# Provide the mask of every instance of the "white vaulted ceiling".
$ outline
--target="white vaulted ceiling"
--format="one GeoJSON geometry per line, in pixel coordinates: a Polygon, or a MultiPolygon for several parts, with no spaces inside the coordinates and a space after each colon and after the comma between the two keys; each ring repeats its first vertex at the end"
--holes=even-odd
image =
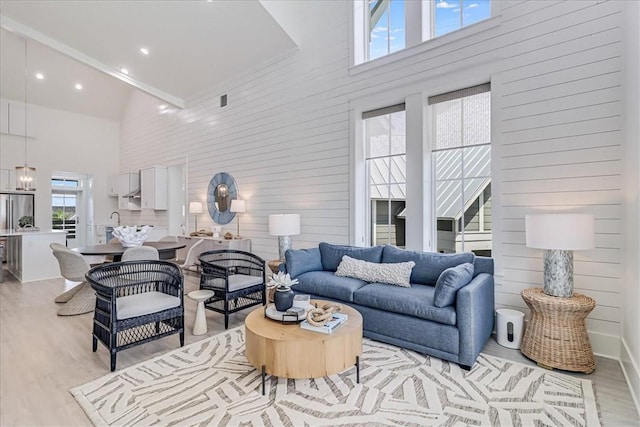
{"type": "Polygon", "coordinates": [[[135,1],[46,1],[0,0],[1,32],[1,80],[0,95],[4,98],[22,100],[24,96],[24,38],[28,39],[28,99],[30,103],[113,119],[119,118],[132,88],[145,91],[165,101],[180,107],[191,97],[252,67],[294,48],[295,43],[258,0],[226,1],[171,1],[157,0],[135,1]],[[32,76],[37,72],[45,73],[45,79],[37,82],[32,76]],[[75,91],[74,84],[79,81],[83,83],[83,91],[75,91]],[[149,49],[149,55],[140,54],[140,47],[149,49]],[[125,66],[130,72],[126,76],[119,70],[125,66]]]}

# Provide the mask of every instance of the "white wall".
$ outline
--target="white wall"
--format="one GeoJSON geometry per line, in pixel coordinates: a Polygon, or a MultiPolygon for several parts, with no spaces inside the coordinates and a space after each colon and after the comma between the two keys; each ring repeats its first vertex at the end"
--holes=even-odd
{"type": "MultiPolygon", "coordinates": [[[[623,160],[625,145],[622,128],[624,82],[621,73],[624,54],[621,47],[623,2],[574,1],[570,2],[531,1],[502,3],[501,16],[378,61],[350,69],[350,2],[304,2],[303,15],[288,22],[298,22],[299,49],[192,98],[184,111],[160,112],[152,99],[141,94],[133,100],[122,126],[121,170],[135,170],[155,164],[170,164],[189,156],[189,199],[205,201],[208,182],[214,174],[223,170],[235,176],[249,212],[242,216],[241,233],[252,238],[254,251],[267,259],[277,258],[277,239],[267,234],[267,214],[293,211],[301,214],[302,235],[294,237],[294,247],[310,247],[321,241],[349,243],[353,225],[349,222],[351,193],[350,109],[368,104],[372,109],[419,95],[424,97],[488,81],[492,82],[494,237],[498,304],[527,311],[519,294],[522,289],[542,284],[542,253],[524,246],[524,214],[540,211],[567,210],[593,213],[596,218],[596,249],[575,253],[576,291],[594,297],[598,304],[587,320],[595,352],[618,358],[625,293],[638,291],[638,283],[623,283],[625,216],[623,160]],[[228,93],[229,105],[220,109],[218,96],[228,93]]],[[[131,215],[132,219],[162,225],[165,218],[150,211],[131,215]]],[[[198,224],[209,225],[211,221],[201,214],[198,224]]],[[[637,248],[625,258],[638,258],[637,248]]],[[[235,230],[235,221],[226,228],[235,230]]]]}
{"type": "Polygon", "coordinates": [[[624,76],[625,97],[624,118],[626,135],[625,158],[625,269],[623,291],[623,316],[621,350],[621,363],[633,393],[637,408],[640,408],[640,309],[640,265],[638,261],[640,249],[640,171],[640,83],[638,78],[640,74],[640,29],[637,24],[640,20],[640,2],[626,2],[624,11],[625,47],[624,76]]]}
{"type": "MultiPolygon", "coordinates": [[[[28,138],[28,163],[37,169],[37,183],[35,205],[35,224],[43,229],[51,226],[51,189],[50,180],[52,171],[74,172],[94,177],[94,207],[95,223],[110,223],[109,215],[117,206],[117,199],[107,197],[107,176],[118,172],[119,150],[119,122],[106,120],[38,106],[30,105],[28,111],[28,122],[34,138],[28,138]]],[[[18,165],[24,165],[24,137],[4,134],[0,134],[0,168],[11,169],[18,165]]]]}

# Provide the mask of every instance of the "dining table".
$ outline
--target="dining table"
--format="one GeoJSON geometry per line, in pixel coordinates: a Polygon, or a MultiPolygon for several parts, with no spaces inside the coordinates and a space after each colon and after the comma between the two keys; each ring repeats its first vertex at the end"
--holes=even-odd
{"type": "MultiPolygon", "coordinates": [[[[100,255],[105,256],[113,256],[113,261],[117,262],[121,261],[121,257],[127,248],[120,243],[109,243],[107,244],[90,245],[74,248],[73,250],[83,255],[92,256],[100,255]]],[[[177,250],[186,247],[186,244],[181,242],[170,242],[151,241],[143,243],[143,246],[149,246],[157,249],[161,260],[166,260],[175,259],[177,250]]]]}

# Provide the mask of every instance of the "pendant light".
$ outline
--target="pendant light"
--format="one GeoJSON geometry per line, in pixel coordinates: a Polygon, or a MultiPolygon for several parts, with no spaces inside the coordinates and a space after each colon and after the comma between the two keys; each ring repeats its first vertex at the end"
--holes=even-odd
{"type": "Polygon", "coordinates": [[[28,166],[27,147],[27,84],[28,80],[27,47],[27,40],[25,37],[24,42],[24,106],[25,110],[24,119],[24,142],[25,162],[23,166],[16,166],[16,190],[23,191],[35,191],[36,187],[36,168],[28,166]]]}

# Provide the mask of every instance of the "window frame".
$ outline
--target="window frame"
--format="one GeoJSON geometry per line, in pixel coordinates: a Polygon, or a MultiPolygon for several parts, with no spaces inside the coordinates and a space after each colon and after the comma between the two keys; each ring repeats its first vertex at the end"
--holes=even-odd
{"type": "MultiPolygon", "coordinates": [[[[406,164],[407,149],[406,142],[406,115],[405,104],[402,103],[368,111],[362,113],[361,117],[365,130],[363,139],[366,185],[367,215],[366,215],[369,231],[365,239],[365,244],[370,245],[377,244],[377,237],[375,242],[373,241],[376,233],[375,226],[378,224],[374,222],[373,211],[373,204],[374,200],[384,200],[382,199],[372,199],[371,194],[371,165],[375,160],[382,159],[388,159],[389,163],[388,168],[389,174],[391,174],[393,158],[401,157],[405,158],[405,182],[391,182],[390,176],[386,185],[389,196],[386,198],[388,219],[387,226],[389,232],[388,235],[391,236],[391,219],[392,215],[391,208],[392,202],[398,200],[391,197],[391,185],[404,185],[405,189],[405,196],[404,201],[406,210],[407,197],[406,192],[407,185],[406,164]],[[371,141],[366,130],[367,120],[378,117],[392,115],[400,112],[404,113],[405,117],[405,127],[404,131],[405,145],[403,152],[397,153],[392,153],[392,143],[390,137],[389,144],[390,152],[383,155],[371,155],[371,141]]],[[[406,234],[403,239],[406,243],[406,234]]],[[[387,244],[391,244],[390,240],[387,244]]],[[[391,133],[391,127],[389,129],[391,133]]]]}
{"type": "Polygon", "coordinates": [[[368,0],[353,0],[350,10],[352,16],[350,29],[351,33],[352,65],[353,74],[357,74],[356,69],[371,64],[381,65],[447,44],[459,39],[473,36],[500,25],[501,1],[491,0],[489,17],[438,36],[434,35],[435,4],[437,0],[425,0],[415,1],[405,0],[405,48],[374,59],[369,59],[369,13],[368,0]]]}

